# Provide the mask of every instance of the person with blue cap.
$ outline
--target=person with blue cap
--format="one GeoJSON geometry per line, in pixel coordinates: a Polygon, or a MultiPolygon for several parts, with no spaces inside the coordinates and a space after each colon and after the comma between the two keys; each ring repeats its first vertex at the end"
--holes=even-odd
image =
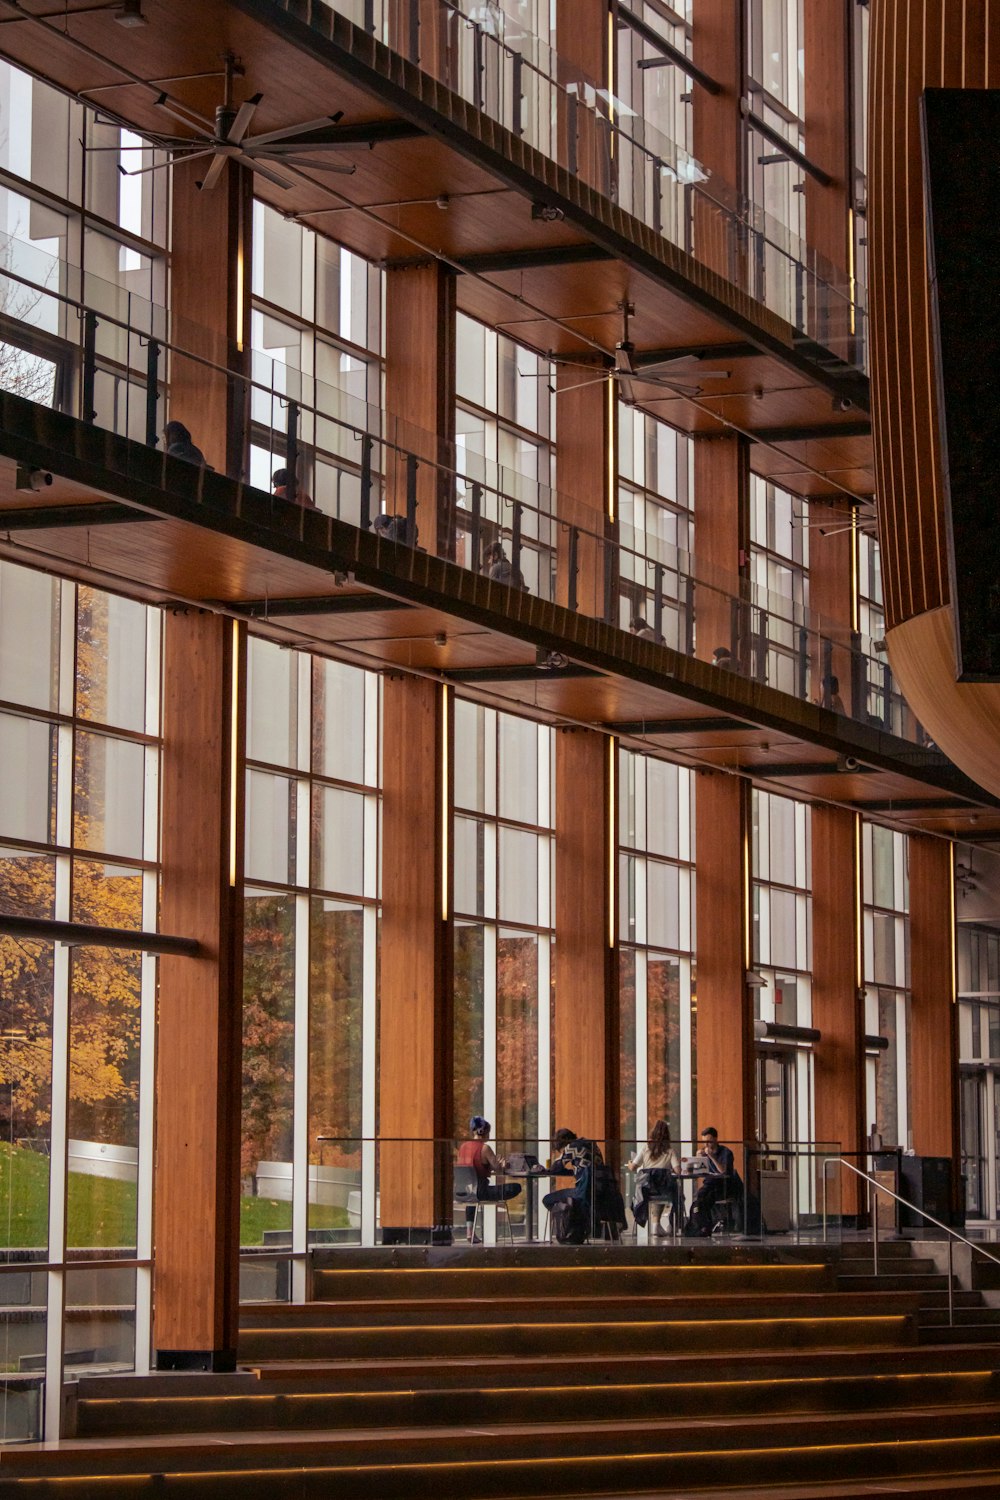
{"type": "MultiPolygon", "coordinates": [[[[507,1182],[500,1184],[492,1184],[489,1178],[505,1170],[506,1162],[496,1156],[488,1142],[491,1132],[491,1124],[482,1115],[474,1115],[469,1122],[470,1138],[459,1145],[456,1165],[471,1168],[475,1171],[477,1180],[477,1198],[479,1202],[495,1203],[511,1199],[521,1193],[520,1183],[507,1182]]],[[[467,1239],[472,1243],[476,1211],[475,1203],[467,1203],[466,1208],[467,1239]]]]}

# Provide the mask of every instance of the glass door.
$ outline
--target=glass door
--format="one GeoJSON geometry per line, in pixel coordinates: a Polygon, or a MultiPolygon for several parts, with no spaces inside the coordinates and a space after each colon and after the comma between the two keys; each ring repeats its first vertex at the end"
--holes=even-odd
{"type": "Polygon", "coordinates": [[[985,1072],[964,1071],[961,1076],[960,1088],[962,1171],[965,1182],[965,1206],[968,1217],[982,1218],[988,1215],[988,1205],[986,1200],[987,1172],[985,1121],[985,1108],[987,1101],[985,1072]]]}

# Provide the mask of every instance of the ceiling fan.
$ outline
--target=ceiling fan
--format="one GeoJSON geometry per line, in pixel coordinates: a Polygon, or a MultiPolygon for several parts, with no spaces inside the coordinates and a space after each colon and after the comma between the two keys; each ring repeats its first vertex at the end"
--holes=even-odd
{"type": "MultiPolygon", "coordinates": [[[[171,152],[174,159],[187,162],[210,157],[210,163],[203,179],[196,184],[204,192],[215,187],[228,160],[235,159],[285,191],[295,185],[296,178],[280,170],[284,167],[303,167],[343,174],[353,174],[357,167],[303,154],[338,149],[348,143],[330,139],[314,139],[319,132],[327,132],[343,118],[343,111],[257,135],[248,135],[255,113],[264,96],[258,92],[235,107],[233,100],[233,80],[244,75],[244,69],[232,52],[223,56],[224,70],[223,102],[216,108],[214,124],[161,92],[155,102],[157,107],[196,133],[194,140],[189,136],[158,137],[158,143],[171,152]]],[[[169,163],[131,170],[119,166],[119,172],[128,177],[164,169],[169,163]]]]}
{"type": "MultiPolygon", "coordinates": [[[[634,306],[626,301],[617,306],[622,315],[622,337],[615,346],[613,367],[571,386],[549,387],[550,392],[557,395],[564,394],[612,379],[618,383],[622,399],[633,406],[640,401],[635,384],[659,386],[679,396],[696,396],[702,394],[702,384],[677,379],[666,373],[671,367],[700,359],[698,354],[686,354],[651,358],[636,348],[629,338],[629,318],[634,312],[634,306]]],[[[710,370],[699,373],[699,381],[722,380],[730,378],[730,370],[710,370]]],[[[563,359],[555,356],[553,363],[593,372],[593,366],[571,359],[563,359]]]]}

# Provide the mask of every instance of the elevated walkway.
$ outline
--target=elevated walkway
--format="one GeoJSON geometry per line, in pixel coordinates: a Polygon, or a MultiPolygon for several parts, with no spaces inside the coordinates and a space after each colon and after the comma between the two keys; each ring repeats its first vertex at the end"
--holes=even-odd
{"type": "Polygon", "coordinates": [[[1000,1313],[976,1290],[955,1292],[960,1327],[947,1327],[947,1278],[906,1242],[883,1245],[876,1284],[868,1245],[777,1250],[682,1245],[648,1250],[505,1251],[392,1251],[393,1265],[362,1251],[316,1256],[312,1302],[245,1307],[238,1374],[105,1377],[83,1379],[72,1392],[77,1436],[55,1444],[10,1448],[0,1456],[0,1495],[233,1497],[464,1497],[774,1495],[790,1500],[883,1495],[996,1495],[1000,1485],[1000,1313]]]}

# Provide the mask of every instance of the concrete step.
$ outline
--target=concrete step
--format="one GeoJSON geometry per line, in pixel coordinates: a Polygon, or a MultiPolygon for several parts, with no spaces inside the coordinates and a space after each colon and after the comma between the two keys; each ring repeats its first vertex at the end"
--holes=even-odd
{"type": "Polygon", "coordinates": [[[545,1296],[601,1296],[610,1289],[619,1295],[640,1295],[648,1292],[691,1294],[822,1291],[834,1287],[834,1268],[827,1264],[672,1264],[563,1266],[550,1255],[545,1266],[452,1266],[436,1268],[368,1270],[352,1269],[316,1269],[312,1292],[315,1300],[347,1300],[406,1299],[472,1296],[483,1298],[507,1298],[545,1296]]]}
{"type": "Polygon", "coordinates": [[[113,1380],[80,1382],[76,1435],[89,1437],[187,1432],[373,1427],[380,1422],[390,1428],[477,1422],[488,1408],[491,1423],[527,1424],[563,1409],[577,1422],[601,1420],[625,1411],[631,1419],[703,1417],[708,1400],[718,1420],[767,1412],[769,1420],[785,1415],[813,1413],[823,1415],[856,1411],[893,1413],[920,1408],[982,1407],[1000,1402],[1000,1372],[950,1371],[877,1375],[863,1374],[724,1381],[677,1383],[557,1385],[502,1387],[487,1379],[466,1388],[321,1390],[315,1381],[259,1381],[248,1375],[229,1378],[229,1389],[217,1391],[203,1381],[181,1386],[164,1379],[142,1382],[139,1389],[115,1391],[113,1380]],[[104,1394],[89,1390],[103,1385],[104,1394]]]}
{"type": "Polygon", "coordinates": [[[22,1447],[5,1454],[4,1496],[15,1494],[21,1480],[33,1481],[24,1492],[43,1497],[138,1496],[153,1483],[156,1493],[208,1500],[322,1496],[328,1500],[364,1495],[389,1500],[432,1492],[440,1500],[462,1497],[529,1497],[635,1493],[660,1494],[711,1483],[715,1487],[815,1483],[832,1474],[840,1481],[941,1474],[977,1476],[1000,1467],[999,1405],[959,1414],[933,1409],[894,1415],[890,1428],[883,1414],[731,1419],[723,1432],[716,1421],[571,1423],[437,1428],[430,1432],[392,1429],[244,1434],[237,1449],[228,1435],[214,1441],[211,1435],[140,1441],[113,1439],[22,1447]]]}
{"type": "Polygon", "coordinates": [[[860,1348],[911,1341],[915,1338],[915,1322],[909,1314],[767,1318],[657,1319],[532,1323],[505,1322],[498,1307],[496,1320],[462,1325],[402,1325],[358,1328],[302,1324],[292,1327],[285,1322],[241,1330],[238,1349],[241,1362],[282,1359],[442,1356],[480,1353],[486,1349],[495,1354],[650,1352],[748,1351],[781,1348],[860,1348]]]}
{"type": "MultiPolygon", "coordinates": [[[[550,1322],[612,1322],[659,1318],[674,1320],[688,1318],[715,1319],[775,1317],[864,1316],[873,1313],[904,1313],[916,1311],[922,1304],[919,1294],[908,1289],[880,1293],[876,1300],[869,1292],[830,1291],[797,1293],[662,1295],[647,1293],[620,1296],[609,1292],[588,1296],[518,1296],[488,1304],[480,1297],[400,1299],[318,1301],[304,1304],[261,1304],[241,1310],[241,1329],[247,1331],[262,1327],[361,1327],[483,1324],[485,1318],[501,1323],[550,1322]]],[[[977,1307],[982,1303],[976,1294],[969,1294],[977,1307]]]]}

